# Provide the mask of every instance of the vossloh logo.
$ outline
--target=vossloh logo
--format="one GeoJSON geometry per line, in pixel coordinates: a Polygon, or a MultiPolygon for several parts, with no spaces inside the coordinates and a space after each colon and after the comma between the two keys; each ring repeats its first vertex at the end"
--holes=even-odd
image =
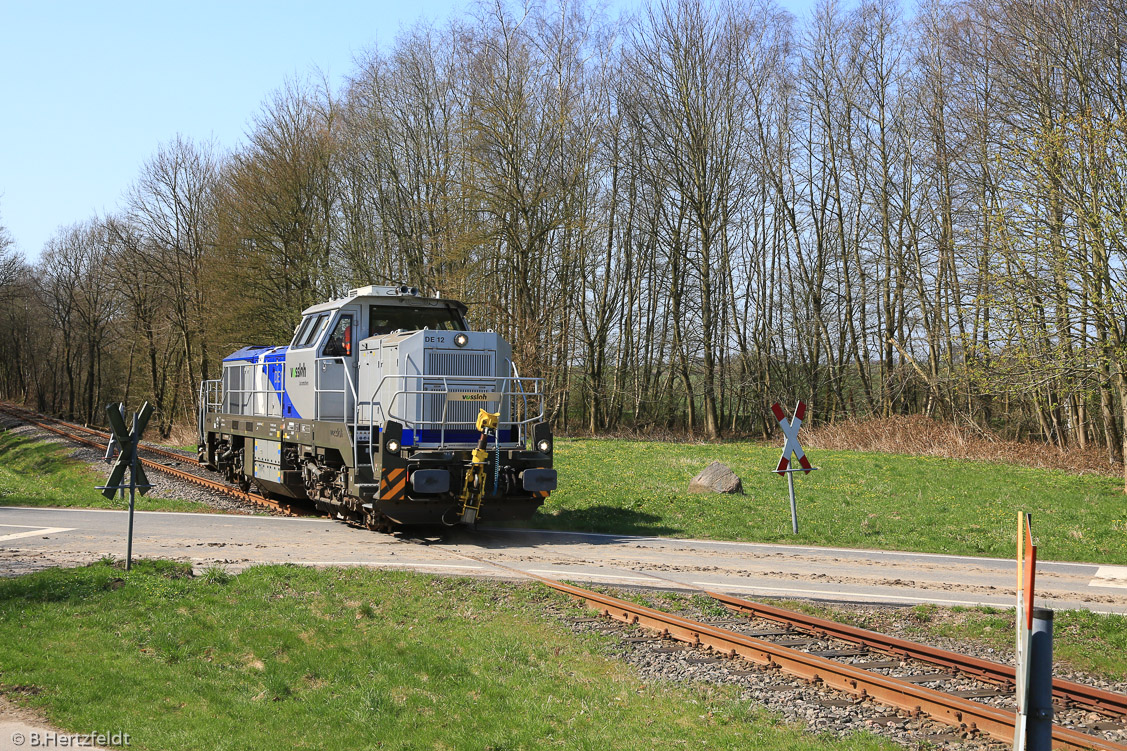
{"type": "Polygon", "coordinates": [[[304,363],[290,368],[290,378],[301,378],[306,377],[307,373],[306,365],[304,363]]]}

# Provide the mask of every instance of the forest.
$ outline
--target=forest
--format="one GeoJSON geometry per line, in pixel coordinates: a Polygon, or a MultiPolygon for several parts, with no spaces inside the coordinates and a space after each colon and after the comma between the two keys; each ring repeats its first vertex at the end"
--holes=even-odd
{"type": "Polygon", "coordinates": [[[708,440],[770,433],[770,403],[805,398],[816,422],[917,413],[1023,440],[1101,450],[1111,466],[1122,465],[1127,416],[1127,7],[1123,0],[922,0],[908,12],[891,0],[823,1],[799,19],[767,0],[652,0],[634,15],[612,17],[587,0],[555,0],[526,4],[493,0],[448,20],[405,29],[388,49],[370,49],[341,82],[314,75],[282,82],[265,103],[249,102],[246,138],[231,149],[174,135],[154,149],[115,211],[60,228],[33,263],[16,252],[0,226],[0,395],[56,415],[98,423],[105,403],[152,401],[162,433],[193,420],[199,380],[216,377],[219,360],[241,345],[287,343],[302,309],[366,284],[405,284],[468,303],[474,328],[499,330],[512,344],[521,374],[544,378],[556,429],[571,434],[670,434],[708,440]]]}

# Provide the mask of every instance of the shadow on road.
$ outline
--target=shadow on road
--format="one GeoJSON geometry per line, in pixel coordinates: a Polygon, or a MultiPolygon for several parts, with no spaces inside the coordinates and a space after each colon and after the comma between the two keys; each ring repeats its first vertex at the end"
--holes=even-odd
{"type": "Polygon", "coordinates": [[[402,529],[398,534],[407,539],[432,545],[453,544],[471,544],[483,548],[498,549],[513,546],[525,547],[546,544],[557,544],[563,541],[560,533],[573,534],[587,544],[616,544],[634,536],[678,536],[683,530],[662,524],[659,516],[611,506],[596,506],[584,509],[567,510],[554,514],[537,514],[530,521],[490,524],[484,520],[480,528],[455,527],[451,528],[434,527],[402,529]]]}

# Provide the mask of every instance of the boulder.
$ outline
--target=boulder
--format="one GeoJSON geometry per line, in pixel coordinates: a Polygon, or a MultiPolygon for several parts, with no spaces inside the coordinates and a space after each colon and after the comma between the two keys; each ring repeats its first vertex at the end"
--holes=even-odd
{"type": "Polygon", "coordinates": [[[743,493],[742,483],[740,478],[726,465],[718,461],[714,461],[689,482],[689,493],[743,493]]]}

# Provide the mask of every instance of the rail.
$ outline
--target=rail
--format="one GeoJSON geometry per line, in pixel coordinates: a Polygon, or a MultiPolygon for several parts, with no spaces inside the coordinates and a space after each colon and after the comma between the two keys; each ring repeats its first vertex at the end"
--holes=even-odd
{"type": "MultiPolygon", "coordinates": [[[[810,633],[826,636],[933,664],[954,669],[992,683],[1012,685],[1016,682],[1014,667],[967,655],[960,654],[816,617],[794,612],[768,604],[750,601],[720,593],[706,593],[735,612],[791,626],[810,633]]],[[[1127,718],[1127,696],[1071,681],[1056,678],[1053,682],[1054,697],[1127,718]]]]}

